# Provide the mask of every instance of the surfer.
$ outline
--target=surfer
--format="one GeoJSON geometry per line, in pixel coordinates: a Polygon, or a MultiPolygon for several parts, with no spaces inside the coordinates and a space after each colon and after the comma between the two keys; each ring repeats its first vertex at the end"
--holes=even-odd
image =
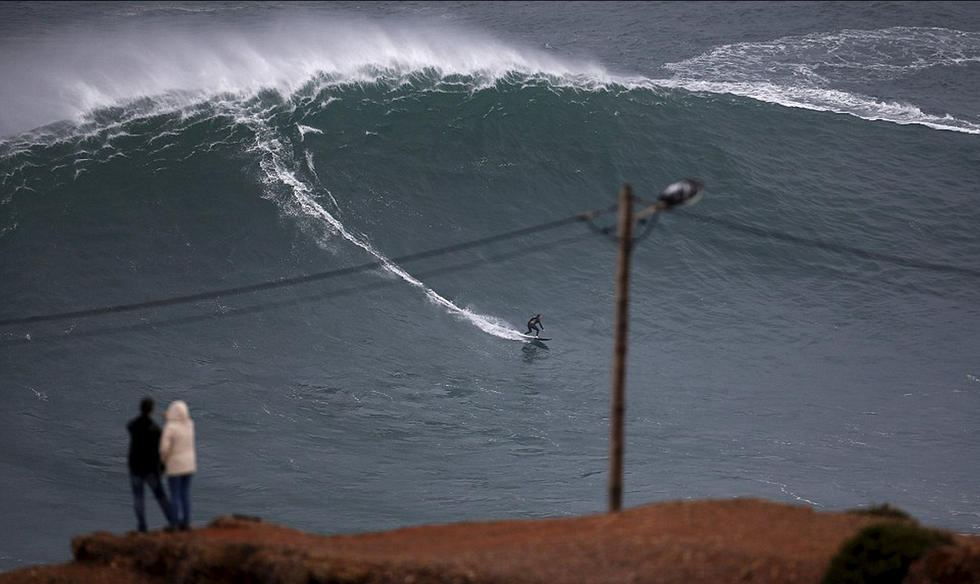
{"type": "Polygon", "coordinates": [[[541,322],[541,314],[537,314],[530,319],[527,324],[528,329],[525,334],[529,335],[533,331],[535,332],[535,336],[539,336],[540,331],[544,329],[543,325],[541,322]]]}

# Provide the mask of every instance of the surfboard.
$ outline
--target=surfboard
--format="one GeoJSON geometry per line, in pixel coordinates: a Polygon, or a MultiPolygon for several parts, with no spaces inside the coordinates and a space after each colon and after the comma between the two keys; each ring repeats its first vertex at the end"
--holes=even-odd
{"type": "Polygon", "coordinates": [[[526,340],[531,341],[550,341],[551,339],[552,338],[534,336],[532,335],[520,334],[521,337],[526,340]]]}

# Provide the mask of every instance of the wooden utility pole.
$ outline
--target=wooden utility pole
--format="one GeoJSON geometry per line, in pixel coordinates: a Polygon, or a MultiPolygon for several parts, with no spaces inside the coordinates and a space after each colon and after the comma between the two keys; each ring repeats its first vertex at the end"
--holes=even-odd
{"type": "Polygon", "coordinates": [[[616,288],[610,429],[610,471],[608,489],[609,513],[619,512],[622,508],[624,440],[625,387],[626,367],[629,291],[630,256],[632,251],[634,222],[660,212],[696,203],[701,197],[703,183],[695,179],[682,179],[667,186],[660,195],[657,201],[634,215],[633,210],[634,198],[629,184],[623,184],[620,191],[618,207],[618,254],[616,274],[616,288]]]}
{"type": "Polygon", "coordinates": [[[612,398],[610,422],[610,471],[608,488],[609,512],[618,512],[622,505],[624,438],[625,387],[627,344],[630,257],[632,249],[633,213],[633,197],[629,184],[624,184],[620,190],[618,216],[618,255],[616,273],[616,292],[614,326],[614,340],[612,378],[612,398]]]}

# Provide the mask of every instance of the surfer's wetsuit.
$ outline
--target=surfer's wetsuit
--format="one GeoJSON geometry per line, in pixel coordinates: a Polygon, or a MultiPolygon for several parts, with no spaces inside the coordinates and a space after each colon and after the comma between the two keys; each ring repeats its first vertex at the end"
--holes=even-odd
{"type": "Polygon", "coordinates": [[[540,332],[544,328],[541,322],[540,315],[536,315],[529,320],[527,324],[528,328],[527,332],[525,334],[529,334],[533,331],[535,332],[535,336],[538,336],[540,332]]]}

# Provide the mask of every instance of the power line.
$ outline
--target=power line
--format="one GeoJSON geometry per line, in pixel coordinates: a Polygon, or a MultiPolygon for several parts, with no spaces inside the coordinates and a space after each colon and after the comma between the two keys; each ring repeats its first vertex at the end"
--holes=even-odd
{"type": "MultiPolygon", "coordinates": [[[[277,309],[324,301],[331,298],[396,286],[401,283],[392,281],[382,281],[373,283],[283,300],[273,301],[255,305],[229,309],[214,313],[199,314],[163,320],[108,327],[33,338],[20,337],[0,340],[0,346],[8,346],[76,340],[87,338],[190,324],[220,318],[250,315],[277,309]]],[[[452,266],[441,267],[417,273],[420,278],[428,278],[476,268],[480,266],[506,261],[520,256],[532,254],[585,240],[589,234],[580,234],[532,246],[527,246],[489,257],[452,266]]]]}
{"type": "Polygon", "coordinates": [[[917,260],[878,252],[874,252],[846,245],[792,235],[787,233],[745,225],[717,217],[704,215],[689,211],[677,216],[719,226],[727,229],[765,238],[787,242],[802,246],[836,252],[898,265],[933,271],[958,274],[974,278],[980,278],[980,270],[946,264],[917,260]]]}
{"type": "Polygon", "coordinates": [[[95,316],[176,305],[287,287],[349,275],[383,267],[388,263],[397,264],[420,260],[474,248],[534,233],[539,233],[583,221],[588,221],[616,207],[612,207],[605,209],[598,209],[556,220],[488,237],[398,257],[385,261],[376,261],[340,269],[242,286],[148,301],[41,315],[11,318],[0,320],[0,326],[20,325],[51,321],[95,316]]]}
{"type": "MultiPolygon", "coordinates": [[[[87,317],[183,304],[287,287],[344,276],[384,267],[386,262],[381,260],[345,268],[247,285],[148,301],[41,315],[0,319],[0,326],[19,325],[87,317]]],[[[806,247],[821,249],[914,268],[957,274],[980,279],[980,270],[907,258],[825,241],[797,236],[782,232],[745,225],[714,216],[688,212],[676,215],[759,237],[787,242],[806,247]]],[[[392,258],[387,263],[398,264],[435,257],[549,230],[580,222],[586,222],[593,231],[607,237],[611,236],[611,228],[599,228],[591,220],[618,207],[613,205],[560,219],[466,242],[392,258]]],[[[658,215],[644,220],[646,228],[640,239],[647,236],[655,223],[658,215]]]]}

